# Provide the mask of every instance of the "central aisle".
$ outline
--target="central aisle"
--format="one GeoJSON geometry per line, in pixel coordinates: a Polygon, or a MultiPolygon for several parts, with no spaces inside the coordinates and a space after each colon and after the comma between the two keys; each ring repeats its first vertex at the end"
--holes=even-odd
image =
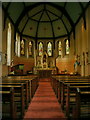
{"type": "Polygon", "coordinates": [[[44,79],[40,80],[38,89],[37,90],[30,104],[26,113],[24,117],[25,119],[28,118],[65,118],[65,116],[61,109],[61,107],[59,103],[58,102],[53,90],[49,81],[49,79],[44,79]]]}

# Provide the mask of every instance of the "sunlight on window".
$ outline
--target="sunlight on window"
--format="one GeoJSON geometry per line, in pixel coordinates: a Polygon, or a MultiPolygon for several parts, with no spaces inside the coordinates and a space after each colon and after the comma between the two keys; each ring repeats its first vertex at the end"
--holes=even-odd
{"type": "Polygon", "coordinates": [[[11,24],[9,22],[8,24],[7,37],[7,66],[10,66],[11,62],[11,24]]]}
{"type": "Polygon", "coordinates": [[[25,42],[22,38],[21,43],[21,55],[25,55],[25,42]]]}
{"type": "Polygon", "coordinates": [[[30,40],[28,47],[28,53],[30,57],[32,54],[32,42],[30,40]]]}
{"type": "Polygon", "coordinates": [[[48,56],[52,56],[52,44],[53,43],[49,42],[47,48],[47,50],[48,56]]]}
{"type": "Polygon", "coordinates": [[[69,52],[69,42],[70,41],[66,40],[66,53],[68,56],[69,52]]]}
{"type": "Polygon", "coordinates": [[[43,43],[41,41],[39,44],[39,56],[42,56],[43,52],[43,43]]]}
{"type": "Polygon", "coordinates": [[[58,43],[58,55],[61,56],[62,54],[62,44],[60,40],[58,43]]]}

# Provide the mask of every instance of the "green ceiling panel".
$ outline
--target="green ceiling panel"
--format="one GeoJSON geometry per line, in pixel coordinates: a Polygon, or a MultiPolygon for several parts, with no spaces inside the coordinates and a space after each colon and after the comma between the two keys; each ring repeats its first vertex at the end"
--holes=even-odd
{"type": "Polygon", "coordinates": [[[10,5],[9,10],[8,8],[8,12],[12,19],[14,23],[16,22],[21,13],[24,8],[24,5],[22,3],[16,2],[12,2],[10,5]]]}
{"type": "Polygon", "coordinates": [[[67,34],[67,32],[61,20],[56,20],[58,21],[53,22],[54,29],[55,37],[65,35],[63,34],[67,34]]]}
{"type": "Polygon", "coordinates": [[[33,20],[38,20],[38,22],[42,13],[42,11],[31,18],[35,19],[33,20]]]}
{"type": "Polygon", "coordinates": [[[52,6],[48,5],[46,5],[46,9],[57,15],[57,16],[61,16],[62,13],[57,9],[52,6]]]}
{"type": "Polygon", "coordinates": [[[68,4],[66,4],[66,9],[67,11],[74,23],[76,23],[76,22],[78,19],[82,11],[82,10],[79,3],[77,2],[68,2],[68,4]]]}
{"type": "Polygon", "coordinates": [[[23,34],[35,37],[36,34],[37,22],[30,20],[29,20],[23,32],[23,34]]]}
{"type": "Polygon", "coordinates": [[[9,18],[11,18],[13,22],[14,23],[18,25],[14,27],[17,27],[21,33],[22,31],[24,35],[28,35],[28,36],[45,38],[54,37],[59,37],[67,34],[67,31],[70,32],[73,26],[71,26],[71,23],[77,25],[74,23],[76,23],[80,16],[83,11],[82,10],[82,9],[83,8],[87,8],[86,7],[88,3],[86,2],[81,2],[82,8],[81,8],[81,7],[79,2],[58,2],[48,3],[48,2],[44,4],[44,2],[36,4],[38,3],[36,2],[10,2],[12,3],[7,2],[3,2],[3,7],[8,9],[6,10],[8,11],[3,10],[5,11],[3,12],[8,12],[7,17],[9,14],[9,18]],[[65,9],[67,11],[65,11],[63,10],[65,9]],[[59,10],[59,7],[60,5],[60,9],[59,10]],[[65,8],[64,9],[61,9],[61,8],[65,8]],[[32,7],[33,4],[33,9],[32,7]],[[26,8],[28,7],[29,9],[26,8]],[[18,24],[17,22],[18,19],[18,24]],[[34,6],[35,4],[35,8],[34,6]],[[68,16],[67,14],[68,12],[68,16]],[[62,15],[63,13],[63,17],[62,15]],[[30,11],[27,11],[28,10],[30,11]],[[27,21],[28,20],[30,21],[27,21]],[[72,21],[74,22],[71,22],[72,21]]]}
{"type": "Polygon", "coordinates": [[[59,18],[58,17],[54,15],[55,14],[48,12],[50,11],[47,11],[49,15],[51,20],[55,20],[59,18]]]}
{"type": "Polygon", "coordinates": [[[50,21],[50,20],[46,12],[44,10],[44,12],[40,21],[50,21]]]}
{"type": "Polygon", "coordinates": [[[27,15],[25,15],[21,21],[18,27],[20,31],[21,32],[28,19],[27,15]]]}
{"type": "Polygon", "coordinates": [[[28,12],[30,17],[36,14],[40,11],[42,11],[43,7],[43,5],[39,5],[41,6],[38,6],[34,8],[28,12]]]}
{"type": "Polygon", "coordinates": [[[38,37],[53,37],[52,30],[51,23],[41,23],[39,24],[38,33],[38,37]]]}
{"type": "Polygon", "coordinates": [[[68,30],[70,32],[72,27],[71,26],[69,21],[63,14],[62,19],[68,30]]]}

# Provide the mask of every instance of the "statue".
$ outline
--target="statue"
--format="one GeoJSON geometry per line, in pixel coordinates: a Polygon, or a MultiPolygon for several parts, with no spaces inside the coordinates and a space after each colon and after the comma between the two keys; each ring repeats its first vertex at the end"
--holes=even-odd
{"type": "Polygon", "coordinates": [[[44,51],[42,56],[41,59],[42,68],[48,68],[48,56],[46,52],[47,51],[44,51]]]}
{"type": "Polygon", "coordinates": [[[78,74],[78,70],[79,62],[76,60],[74,64],[74,68],[75,74],[78,74]]]}

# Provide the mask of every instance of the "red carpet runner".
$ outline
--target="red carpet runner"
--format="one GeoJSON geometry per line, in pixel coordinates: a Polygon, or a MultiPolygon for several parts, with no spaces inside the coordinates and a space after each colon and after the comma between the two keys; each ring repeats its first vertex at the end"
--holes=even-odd
{"type": "Polygon", "coordinates": [[[49,79],[44,79],[40,80],[38,89],[37,90],[30,104],[26,113],[24,117],[24,120],[28,119],[27,118],[31,119],[29,118],[34,118],[32,119],[36,120],[37,117],[38,119],[39,120],[40,118],[44,118],[44,119],[45,120],[45,117],[47,119],[54,120],[58,120],[56,119],[61,120],[66,120],[65,117],[64,113],[62,112],[60,104],[58,102],[53,90],[49,81],[46,81],[49,79]]]}

